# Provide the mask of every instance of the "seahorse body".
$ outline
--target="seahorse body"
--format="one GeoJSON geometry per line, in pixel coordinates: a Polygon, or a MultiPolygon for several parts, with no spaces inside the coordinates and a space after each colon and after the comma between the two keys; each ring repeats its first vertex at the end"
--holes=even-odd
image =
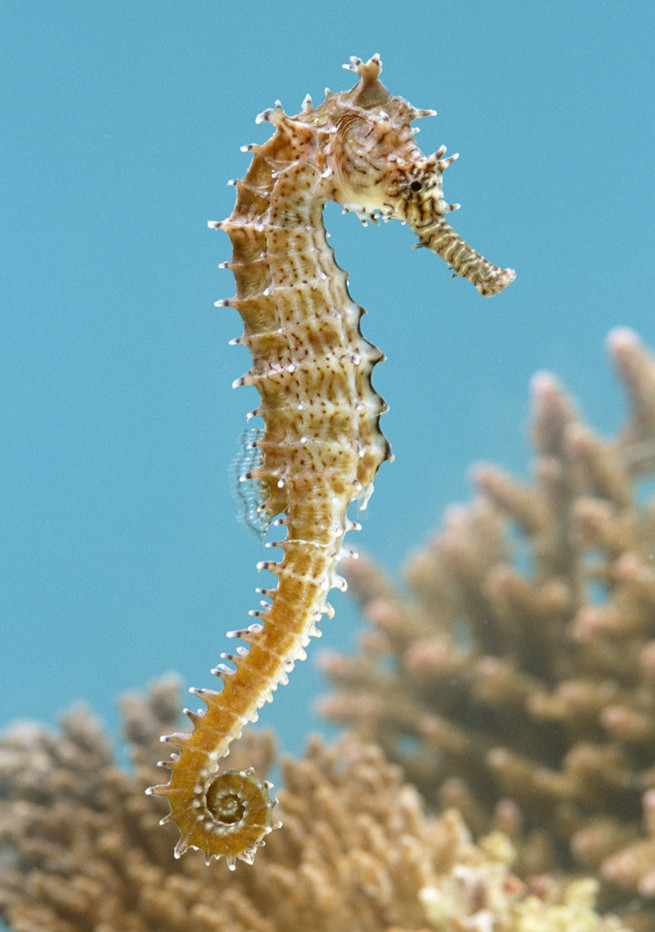
{"type": "Polygon", "coordinates": [[[244,480],[258,484],[258,523],[263,528],[274,518],[286,527],[286,538],[274,544],[283,554],[281,562],[265,561],[258,566],[277,576],[277,588],[261,591],[266,598],[256,624],[231,634],[246,642],[214,672],[222,679],[222,691],[192,690],[207,705],[206,712],[189,713],[194,732],[165,737],[180,749],[164,766],[171,770],[170,783],[148,791],[168,798],[172,812],[162,821],[173,820],[182,833],[175,850],[177,857],[190,847],[202,849],[207,859],[224,856],[231,868],[237,858],[252,863],[257,847],[273,828],[269,787],[250,772],[219,773],[219,764],[236,738],[304,654],[321,614],[332,611],[325,598],[330,588],[345,586],[336,571],[346,532],[356,526],[346,515],[353,499],[366,499],[379,466],[392,455],[378,422],[387,406],[371,386],[371,370],[384,355],[359,332],[362,309],[349,298],[345,273],[336,264],[321,221],[325,203],[330,199],[366,217],[395,217],[409,224],[424,245],[441,255],[457,274],[468,278],[484,296],[497,293],[515,278],[512,270],[495,267],[467,245],[445,222],[445,214],[454,207],[443,200],[442,172],[454,158],[443,159],[444,149],[426,158],[415,145],[410,121],[429,114],[390,94],[379,80],[380,60],[377,54],[366,63],[354,58],[348,67],[360,77],[352,91],[328,94],[316,109],[306,97],[301,114],[287,117],[279,104],[257,117],[274,125],[276,133],[264,144],[245,147],[254,155],[246,176],[237,182],[236,206],[227,220],[209,225],[227,232],[233,245],[233,259],[225,264],[236,277],[236,297],[217,303],[238,309],[245,331],[236,341],[250,347],[253,366],[235,384],[256,385],[261,401],[253,414],[263,419],[264,429],[250,440],[259,453],[244,480]]]}

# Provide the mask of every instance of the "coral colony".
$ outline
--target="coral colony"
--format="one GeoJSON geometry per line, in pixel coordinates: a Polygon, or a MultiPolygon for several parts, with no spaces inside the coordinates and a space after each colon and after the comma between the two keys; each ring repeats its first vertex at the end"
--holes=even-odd
{"type": "MultiPolygon", "coordinates": [[[[324,700],[324,712],[350,724],[347,738],[328,747],[315,739],[301,759],[286,761],[278,811],[286,829],[271,834],[254,867],[228,872],[207,870],[201,859],[172,857],[173,825],[158,826],[166,801],[146,799],[142,789],[154,781],[159,733],[176,728],[179,696],[175,681],[160,681],[144,696],[126,696],[122,705],[132,769],[120,767],[99,723],[83,707],[66,714],[57,733],[32,723],[16,724],[0,737],[0,916],[16,932],[305,932],[335,932],[648,932],[655,927],[655,737],[652,723],[655,692],[655,505],[636,493],[642,481],[655,473],[655,362],[631,333],[621,330],[610,336],[610,347],[631,402],[628,417],[616,440],[601,440],[586,426],[554,378],[541,374],[533,382],[534,479],[525,485],[487,465],[476,470],[479,495],[470,507],[451,509],[440,532],[407,565],[410,595],[402,594],[366,557],[345,567],[370,626],[360,657],[325,657],[338,691],[324,700]]],[[[274,753],[271,735],[248,731],[231,747],[232,766],[267,773],[274,753]]]]}

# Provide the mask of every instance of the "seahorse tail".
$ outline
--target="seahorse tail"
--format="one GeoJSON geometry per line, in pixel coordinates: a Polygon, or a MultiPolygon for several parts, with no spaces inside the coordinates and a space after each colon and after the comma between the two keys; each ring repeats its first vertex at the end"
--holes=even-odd
{"type": "Polygon", "coordinates": [[[295,537],[298,528],[291,523],[288,538],[276,544],[285,551],[281,563],[262,562],[259,569],[267,569],[279,578],[276,590],[259,590],[273,602],[263,610],[252,612],[258,621],[229,635],[245,642],[234,654],[222,654],[226,662],[212,671],[222,680],[223,690],[191,689],[192,694],[204,701],[207,709],[196,712],[186,711],[194,726],[192,734],[173,734],[163,738],[180,750],[161,764],[171,771],[169,784],[150,787],[147,793],[169,799],[170,811],[161,822],[175,822],[180,832],[174,855],[179,857],[192,847],[204,851],[206,860],[224,857],[232,870],[238,858],[250,864],[268,834],[282,823],[272,821],[276,801],[271,795],[272,783],[258,779],[253,770],[219,772],[220,761],[228,755],[231,742],[239,736],[245,725],[257,719],[258,712],[279,684],[285,684],[296,661],[304,659],[309,637],[321,634],[315,625],[323,612],[332,612],[324,599],[329,588],[344,585],[335,569],[344,533],[353,524],[345,519],[345,506],[342,521],[336,523],[330,539],[320,546],[295,537]]]}
{"type": "Polygon", "coordinates": [[[272,783],[258,778],[252,768],[244,771],[232,770],[219,772],[219,761],[228,754],[230,741],[238,735],[251,716],[235,711],[227,696],[213,690],[193,689],[193,693],[207,704],[207,711],[195,713],[186,710],[194,725],[193,733],[168,735],[161,738],[180,749],[170,760],[161,762],[171,773],[169,784],[150,787],[147,793],[169,799],[170,811],[160,823],[174,822],[181,833],[173,853],[178,859],[190,848],[204,850],[206,863],[224,856],[230,869],[234,869],[237,858],[252,864],[258,846],[262,845],[266,836],[280,823],[273,823],[272,813],[277,800],[271,796],[272,783]]]}

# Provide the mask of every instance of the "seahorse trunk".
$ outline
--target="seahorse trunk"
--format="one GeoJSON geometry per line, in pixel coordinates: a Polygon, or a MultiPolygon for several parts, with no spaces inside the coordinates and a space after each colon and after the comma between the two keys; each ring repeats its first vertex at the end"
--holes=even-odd
{"type": "Polygon", "coordinates": [[[336,264],[323,232],[321,178],[311,157],[319,142],[315,128],[292,126],[296,147],[301,143],[304,151],[290,162],[291,121],[278,115],[279,132],[263,147],[252,147],[256,155],[244,180],[237,182],[238,196],[232,216],[219,225],[232,239],[233,259],[225,265],[235,273],[237,296],[220,304],[237,308],[244,322],[244,334],[237,340],[251,348],[252,368],[234,384],[255,385],[262,400],[253,415],[263,418],[264,429],[255,443],[262,453],[261,461],[243,480],[256,482],[262,491],[257,506],[265,523],[284,511],[278,523],[286,526],[286,537],[275,545],[283,550],[282,562],[265,561],[259,566],[277,576],[277,588],[259,591],[272,601],[253,613],[260,621],[232,634],[248,644],[214,672],[224,681],[222,691],[192,690],[208,705],[205,714],[192,714],[193,734],[169,736],[180,749],[179,757],[170,763],[171,783],[153,791],[170,799],[171,816],[182,832],[175,851],[179,857],[189,846],[204,849],[206,855],[251,861],[263,836],[271,830],[271,803],[264,783],[254,805],[245,806],[240,787],[253,794],[256,782],[251,774],[217,775],[220,762],[247,723],[257,719],[258,711],[301,658],[323,612],[332,613],[325,599],[330,588],[344,584],[335,572],[347,529],[357,526],[346,517],[349,503],[365,495],[381,462],[392,455],[377,423],[386,406],[370,385],[371,370],[383,354],[360,335],[359,323],[363,310],[348,297],[345,274],[336,264]],[[222,791],[225,776],[232,784],[222,791]]]}

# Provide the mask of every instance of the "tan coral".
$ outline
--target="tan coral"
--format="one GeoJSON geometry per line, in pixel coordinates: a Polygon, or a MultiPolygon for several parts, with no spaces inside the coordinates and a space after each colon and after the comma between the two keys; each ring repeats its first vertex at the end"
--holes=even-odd
{"type": "MultiPolygon", "coordinates": [[[[506,835],[496,832],[474,844],[459,814],[452,809],[438,818],[426,818],[417,790],[402,782],[399,768],[384,761],[380,750],[351,739],[329,748],[314,739],[303,759],[286,762],[280,804],[288,830],[273,835],[253,871],[242,865],[232,874],[222,865],[207,869],[199,859],[173,859],[170,843],[171,826],[159,829],[153,806],[143,795],[143,786],[152,779],[158,731],[174,725],[179,691],[173,680],[153,685],[147,697],[131,696],[122,703],[134,773],[119,768],[98,721],[83,707],[64,717],[60,734],[29,723],[17,724],[0,738],[0,915],[15,932],[232,932],[487,932],[622,932],[618,920],[594,913],[594,882],[559,884],[546,878],[530,889],[509,871],[514,849],[506,835]]],[[[265,772],[273,753],[270,736],[250,734],[232,750],[237,767],[247,758],[265,772]]]]}
{"type": "MultiPolygon", "coordinates": [[[[479,466],[473,474],[480,494],[469,508],[450,508],[440,530],[405,568],[411,596],[401,592],[366,558],[341,565],[370,622],[359,658],[328,655],[323,664],[340,690],[322,703],[330,718],[350,723],[361,737],[378,741],[428,799],[458,805],[476,832],[502,823],[519,847],[522,873],[577,866],[599,872],[609,902],[626,902],[635,894],[649,899],[655,895],[655,843],[650,813],[655,785],[655,502],[646,500],[641,483],[655,471],[655,362],[631,332],[621,328],[610,335],[608,345],[630,401],[628,419],[616,439],[607,441],[592,433],[553,376],[542,372],[533,378],[532,439],[535,453],[534,478],[525,484],[490,466],[479,466]]],[[[644,928],[655,928],[655,906],[635,900],[644,928]]]]}

